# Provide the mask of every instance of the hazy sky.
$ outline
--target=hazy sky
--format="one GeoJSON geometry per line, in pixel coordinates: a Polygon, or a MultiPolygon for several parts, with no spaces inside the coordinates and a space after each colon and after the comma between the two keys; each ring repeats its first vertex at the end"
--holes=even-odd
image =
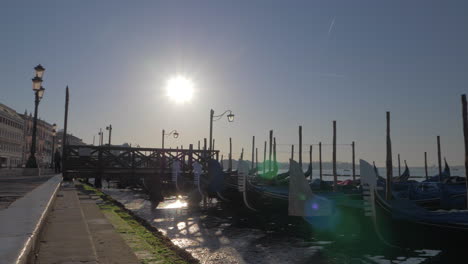
{"type": "MultiPolygon", "coordinates": [[[[187,145],[209,135],[209,108],[219,113],[227,109],[232,109],[237,118],[233,124],[224,119],[214,123],[214,134],[217,149],[228,151],[228,137],[233,137],[235,158],[243,146],[249,158],[251,135],[256,135],[262,160],[263,141],[267,139],[269,129],[274,129],[279,144],[297,143],[297,125],[303,125],[304,143],[332,142],[332,120],[337,120],[339,144],[356,141],[357,157],[385,164],[385,111],[392,112],[392,137],[394,154],[400,153],[413,166],[423,166],[423,152],[427,150],[430,164],[436,164],[436,135],[442,136],[442,153],[452,165],[464,163],[460,94],[468,92],[468,1],[348,1],[103,1],[17,1],[0,2],[0,92],[0,101],[21,112],[33,109],[33,93],[30,86],[34,66],[40,63],[46,68],[44,79],[45,95],[40,106],[40,116],[50,122],[57,122],[62,128],[65,86],[69,84],[71,96],[69,123],[70,131],[90,143],[99,130],[109,124],[113,126],[113,143],[128,142],[150,147],[159,147],[161,143],[161,129],[180,131],[180,139],[167,138],[166,146],[187,145]],[[169,77],[177,72],[193,79],[196,89],[192,103],[183,105],[173,103],[165,96],[164,85],[169,77]]],[[[351,160],[350,147],[339,147],[338,160],[351,160]]],[[[289,146],[279,145],[281,160],[288,156],[289,146]]],[[[331,160],[331,147],[324,147],[324,160],[331,160]]],[[[313,153],[317,159],[317,147],[313,153]]]]}

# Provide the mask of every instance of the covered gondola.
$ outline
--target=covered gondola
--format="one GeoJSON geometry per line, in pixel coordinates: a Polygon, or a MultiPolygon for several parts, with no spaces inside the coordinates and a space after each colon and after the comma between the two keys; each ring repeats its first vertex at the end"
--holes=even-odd
{"type": "Polygon", "coordinates": [[[367,209],[368,215],[372,218],[375,231],[384,242],[401,247],[424,248],[440,249],[443,248],[457,248],[465,245],[461,242],[468,234],[468,211],[444,210],[430,211],[420,206],[413,201],[395,197],[389,200],[385,200],[385,192],[383,188],[379,188],[377,181],[377,177],[371,165],[362,159],[360,163],[361,175],[361,179],[369,206],[367,209]]]}

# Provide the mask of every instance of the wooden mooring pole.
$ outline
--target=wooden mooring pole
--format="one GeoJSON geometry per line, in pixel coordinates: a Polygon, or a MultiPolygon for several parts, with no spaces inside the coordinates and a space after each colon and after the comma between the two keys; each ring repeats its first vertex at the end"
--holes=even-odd
{"type": "Polygon", "coordinates": [[[334,191],[337,191],[337,176],[336,159],[336,121],[333,121],[333,153],[332,157],[333,167],[333,179],[334,183],[333,188],[334,191]]]}
{"type": "Polygon", "coordinates": [[[442,180],[442,172],[441,155],[440,140],[440,136],[437,136],[437,145],[438,161],[439,177],[439,182],[443,181],[442,180]]]}
{"type": "Polygon", "coordinates": [[[272,168],[271,165],[272,167],[272,152],[273,136],[273,130],[270,130],[269,135],[269,158],[268,171],[270,172],[272,168]]]}
{"type": "Polygon", "coordinates": [[[276,143],[276,139],[274,136],[273,140],[274,144],[273,142],[273,158],[274,166],[277,166],[277,158],[276,143]]]}
{"type": "Polygon", "coordinates": [[[263,160],[263,164],[262,168],[263,170],[263,174],[265,174],[266,170],[266,153],[267,145],[267,141],[265,141],[264,144],[264,151],[263,160]]]}
{"type": "Polygon", "coordinates": [[[427,181],[428,179],[428,173],[427,158],[427,152],[424,152],[424,156],[425,172],[425,177],[427,181]]]}
{"type": "Polygon", "coordinates": [[[354,182],[356,178],[355,167],[355,143],[353,140],[352,145],[352,174],[353,180],[354,182]]]}
{"type": "Polygon", "coordinates": [[[229,138],[229,157],[228,170],[231,171],[232,171],[232,138],[229,138]]]}
{"type": "Polygon", "coordinates": [[[299,126],[299,148],[298,150],[299,164],[302,172],[302,126],[299,126]]]}
{"type": "Polygon", "coordinates": [[[68,117],[69,97],[69,90],[68,85],[66,88],[65,105],[64,127],[62,142],[62,171],[64,174],[64,180],[69,181],[67,180],[72,180],[68,177],[68,173],[66,171],[66,161],[65,163],[67,152],[66,154],[65,148],[68,143],[67,140],[67,131],[68,117]]]}
{"type": "Polygon", "coordinates": [[[398,176],[401,176],[401,167],[400,158],[400,154],[398,154],[398,176]]]}
{"type": "Polygon", "coordinates": [[[312,153],[313,147],[311,143],[309,153],[309,163],[311,167],[310,182],[312,179],[313,173],[312,158],[312,153]]]}
{"type": "Polygon", "coordinates": [[[322,144],[323,143],[319,142],[319,173],[320,181],[322,181],[322,175],[323,177],[322,168],[322,144]]]}
{"type": "Polygon", "coordinates": [[[466,179],[467,197],[467,208],[468,206],[468,112],[466,95],[464,93],[461,97],[462,101],[462,109],[463,125],[463,129],[465,148],[465,176],[467,180],[466,179]]]}
{"type": "Polygon", "coordinates": [[[294,160],[294,145],[291,145],[291,155],[290,159],[294,160]]]}
{"type": "Polygon", "coordinates": [[[255,167],[258,173],[258,148],[256,148],[255,151],[255,167]]]}
{"type": "Polygon", "coordinates": [[[252,171],[254,168],[254,163],[256,162],[254,162],[255,146],[255,136],[253,136],[252,141],[252,152],[251,167],[252,171]]]}
{"type": "Polygon", "coordinates": [[[387,126],[387,135],[386,146],[387,150],[386,157],[386,169],[387,173],[386,184],[386,197],[387,201],[392,199],[391,187],[393,176],[392,152],[391,146],[390,129],[390,112],[386,112],[387,126]]]}

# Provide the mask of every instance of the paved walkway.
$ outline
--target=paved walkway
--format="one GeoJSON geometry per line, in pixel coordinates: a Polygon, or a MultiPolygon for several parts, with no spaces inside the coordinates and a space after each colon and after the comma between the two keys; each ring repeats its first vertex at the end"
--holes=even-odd
{"type": "Polygon", "coordinates": [[[127,264],[140,263],[135,255],[100,210],[96,204],[96,200],[76,189],[73,184],[68,183],[64,183],[58,193],[54,206],[47,219],[41,236],[39,240],[36,263],[42,264],[67,263],[123,263],[127,264]]]}
{"type": "Polygon", "coordinates": [[[22,197],[51,178],[54,175],[48,175],[44,176],[0,176],[0,210],[8,208],[14,201],[22,197]]]}

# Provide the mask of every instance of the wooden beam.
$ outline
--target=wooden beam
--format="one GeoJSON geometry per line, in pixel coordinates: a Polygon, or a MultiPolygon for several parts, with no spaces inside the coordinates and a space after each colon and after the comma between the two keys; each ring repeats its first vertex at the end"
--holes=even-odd
{"type": "Polygon", "coordinates": [[[266,171],[266,153],[267,145],[267,141],[265,141],[264,144],[264,149],[263,162],[263,167],[262,165],[263,169],[262,167],[263,171],[263,175],[266,171]]]}
{"type": "Polygon", "coordinates": [[[334,183],[333,188],[334,191],[337,191],[337,176],[336,159],[336,121],[333,121],[333,153],[332,157],[333,167],[333,179],[334,183]]]}
{"type": "Polygon", "coordinates": [[[319,173],[320,181],[322,181],[323,174],[322,171],[323,173],[322,168],[322,144],[323,143],[319,142],[319,173]]]}
{"type": "Polygon", "coordinates": [[[390,112],[386,112],[387,126],[387,137],[386,146],[387,150],[386,157],[386,168],[387,172],[386,187],[386,197],[387,201],[392,199],[391,187],[393,176],[392,152],[391,146],[390,129],[390,112]]]}
{"type": "Polygon", "coordinates": [[[273,130],[270,130],[269,135],[269,160],[268,171],[270,172],[272,168],[272,152],[273,136],[273,130]]]}
{"type": "Polygon", "coordinates": [[[401,167],[400,158],[400,154],[398,154],[398,176],[401,176],[401,167]]]}
{"type": "Polygon", "coordinates": [[[229,141],[229,162],[228,167],[229,165],[228,170],[231,171],[232,171],[232,139],[230,136],[229,141]]]}
{"type": "Polygon", "coordinates": [[[439,177],[439,181],[442,181],[442,172],[441,155],[440,140],[440,136],[437,136],[437,145],[438,161],[439,177]]]}
{"type": "Polygon", "coordinates": [[[298,154],[299,160],[299,164],[301,168],[302,171],[302,126],[299,126],[299,145],[298,154]]]}
{"type": "Polygon", "coordinates": [[[257,170],[258,173],[258,148],[256,148],[255,151],[255,167],[257,170]]]}
{"type": "Polygon", "coordinates": [[[427,152],[424,152],[424,156],[425,172],[425,177],[427,181],[428,179],[428,172],[427,157],[427,152]]]}
{"type": "Polygon", "coordinates": [[[252,152],[251,167],[252,171],[254,168],[254,163],[256,162],[254,162],[255,146],[255,136],[253,136],[252,141],[252,152]]]}
{"type": "MultiPolygon", "coordinates": [[[[467,202],[468,200],[468,111],[466,95],[464,93],[461,97],[462,101],[462,111],[463,125],[463,129],[465,148],[465,176],[467,180],[466,179],[467,197],[467,202]]],[[[467,203],[467,208],[468,206],[468,201],[467,203]]]]}
{"type": "Polygon", "coordinates": [[[313,173],[312,158],[312,153],[313,147],[311,143],[309,153],[309,163],[311,167],[310,182],[312,179],[313,173]]]}
{"type": "Polygon", "coordinates": [[[355,143],[353,140],[352,145],[352,174],[353,180],[354,182],[356,178],[355,167],[355,143]]]}

